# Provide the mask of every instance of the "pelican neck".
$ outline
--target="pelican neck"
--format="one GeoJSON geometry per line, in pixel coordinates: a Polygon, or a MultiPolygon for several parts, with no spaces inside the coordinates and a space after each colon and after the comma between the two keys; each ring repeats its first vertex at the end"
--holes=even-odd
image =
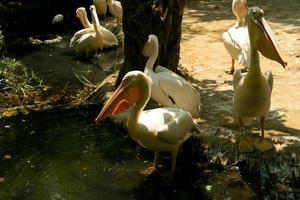
{"type": "Polygon", "coordinates": [[[152,50],[154,51],[150,57],[148,59],[146,64],[145,69],[144,71],[146,75],[148,75],[152,73],[154,73],[154,72],[153,68],[156,60],[158,56],[158,44],[156,44],[154,49],[152,50]]]}
{"type": "Polygon", "coordinates": [[[255,33],[251,33],[251,28],[249,24],[248,25],[248,31],[250,44],[249,49],[249,58],[250,56],[249,65],[249,70],[248,74],[255,74],[253,75],[259,74],[260,76],[261,72],[260,63],[259,53],[258,51],[256,42],[253,37],[255,33]]]}

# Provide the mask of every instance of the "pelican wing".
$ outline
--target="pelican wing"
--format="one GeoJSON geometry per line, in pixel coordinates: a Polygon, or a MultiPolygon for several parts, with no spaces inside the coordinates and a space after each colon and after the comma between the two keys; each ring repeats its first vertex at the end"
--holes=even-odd
{"type": "Polygon", "coordinates": [[[164,78],[158,78],[158,85],[161,90],[162,90],[166,97],[176,105],[177,108],[179,103],[183,100],[183,95],[178,92],[185,88],[185,82],[182,82],[182,80],[176,78],[176,76],[172,76],[172,74],[162,72],[158,74],[164,78]]]}
{"type": "Polygon", "coordinates": [[[273,86],[273,76],[271,72],[272,71],[266,71],[264,75],[266,78],[269,84],[270,89],[272,92],[273,86]]]}
{"type": "Polygon", "coordinates": [[[114,33],[113,33],[109,30],[102,26],[100,26],[100,31],[101,31],[104,42],[105,43],[110,47],[118,44],[118,40],[114,33]]]}
{"type": "Polygon", "coordinates": [[[157,66],[155,69],[155,72],[158,73],[163,72],[168,73],[172,76],[177,78],[179,80],[183,82],[187,82],[186,81],[185,79],[174,72],[166,68],[161,66],[157,66]]]}
{"type": "Polygon", "coordinates": [[[227,32],[224,32],[222,36],[222,40],[226,49],[232,58],[239,61],[238,62],[239,64],[244,66],[248,66],[248,62],[249,42],[248,29],[245,27],[240,27],[236,25],[232,26],[227,32]]]}
{"type": "Polygon", "coordinates": [[[114,1],[114,4],[113,5],[118,7],[122,7],[121,2],[119,1],[114,1]]]}
{"type": "Polygon", "coordinates": [[[166,97],[170,99],[176,107],[177,107],[190,112],[193,116],[197,116],[199,114],[199,110],[200,96],[196,89],[189,83],[186,80],[174,73],[171,74],[166,72],[156,73],[159,77],[157,78],[159,87],[162,90],[166,97]]]}
{"type": "Polygon", "coordinates": [[[93,28],[85,28],[78,31],[74,34],[70,41],[70,47],[74,46],[75,42],[81,37],[85,34],[91,33],[95,31],[96,30],[92,27],[93,28]]]}
{"type": "Polygon", "coordinates": [[[170,144],[176,144],[179,142],[183,141],[189,137],[190,133],[189,132],[193,125],[193,121],[192,117],[190,113],[182,110],[180,109],[171,108],[168,108],[160,110],[164,110],[163,116],[164,118],[164,123],[157,129],[156,134],[157,139],[158,139],[163,142],[170,144]]]}
{"type": "Polygon", "coordinates": [[[115,2],[111,5],[112,7],[112,12],[113,12],[112,14],[117,18],[121,18],[122,16],[122,7],[121,2],[117,1],[113,1],[115,2]]]}
{"type": "Polygon", "coordinates": [[[237,69],[237,71],[236,69],[233,75],[233,88],[235,89],[238,83],[241,79],[242,78],[242,74],[241,69],[237,69]]]}
{"type": "Polygon", "coordinates": [[[77,52],[78,51],[80,53],[85,53],[90,51],[95,50],[95,48],[93,44],[95,44],[95,33],[91,32],[83,35],[75,41],[74,42],[73,46],[77,52]]]}

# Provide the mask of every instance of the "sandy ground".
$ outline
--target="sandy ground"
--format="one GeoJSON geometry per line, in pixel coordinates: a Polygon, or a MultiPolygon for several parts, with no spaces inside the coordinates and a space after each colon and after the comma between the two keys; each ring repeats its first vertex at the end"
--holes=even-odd
{"type": "MultiPolygon", "coordinates": [[[[180,62],[185,71],[192,77],[192,81],[198,88],[201,95],[203,104],[201,120],[204,126],[212,125],[221,126],[238,131],[239,128],[232,114],[232,101],[233,95],[232,80],[232,76],[224,72],[229,69],[231,65],[231,60],[221,40],[222,33],[232,26],[235,22],[235,18],[231,10],[231,0],[199,1],[187,1],[187,3],[183,19],[182,31],[181,54],[181,58],[180,62]]],[[[277,149],[279,150],[290,144],[300,147],[300,94],[299,90],[300,86],[300,45],[300,1],[296,0],[290,0],[282,1],[278,0],[270,1],[272,0],[262,1],[256,0],[247,2],[249,6],[259,6],[265,11],[265,17],[273,31],[286,60],[289,64],[285,69],[278,63],[260,56],[262,71],[271,70],[274,77],[274,86],[272,96],[272,103],[268,119],[266,120],[267,137],[272,139],[277,149]]],[[[248,124],[248,128],[252,128],[252,131],[257,133],[259,129],[259,122],[254,120],[248,124]]]]}

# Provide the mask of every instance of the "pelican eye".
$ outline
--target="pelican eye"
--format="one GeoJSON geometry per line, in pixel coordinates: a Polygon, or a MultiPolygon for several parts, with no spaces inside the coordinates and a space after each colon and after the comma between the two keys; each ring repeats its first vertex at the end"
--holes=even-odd
{"type": "Polygon", "coordinates": [[[123,80],[125,82],[126,82],[130,79],[128,77],[124,77],[123,80]]]}

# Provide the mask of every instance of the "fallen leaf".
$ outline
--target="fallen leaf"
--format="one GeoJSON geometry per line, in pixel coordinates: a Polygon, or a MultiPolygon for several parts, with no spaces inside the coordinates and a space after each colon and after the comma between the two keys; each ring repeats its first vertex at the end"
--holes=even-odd
{"type": "Polygon", "coordinates": [[[11,126],[9,125],[5,125],[4,128],[11,128],[11,126]]]}
{"type": "Polygon", "coordinates": [[[10,117],[16,116],[18,113],[16,110],[8,110],[4,112],[3,112],[2,116],[5,117],[9,118],[10,117]]]}
{"type": "Polygon", "coordinates": [[[206,185],[205,188],[207,191],[211,191],[211,190],[213,186],[211,185],[206,185]]]}

